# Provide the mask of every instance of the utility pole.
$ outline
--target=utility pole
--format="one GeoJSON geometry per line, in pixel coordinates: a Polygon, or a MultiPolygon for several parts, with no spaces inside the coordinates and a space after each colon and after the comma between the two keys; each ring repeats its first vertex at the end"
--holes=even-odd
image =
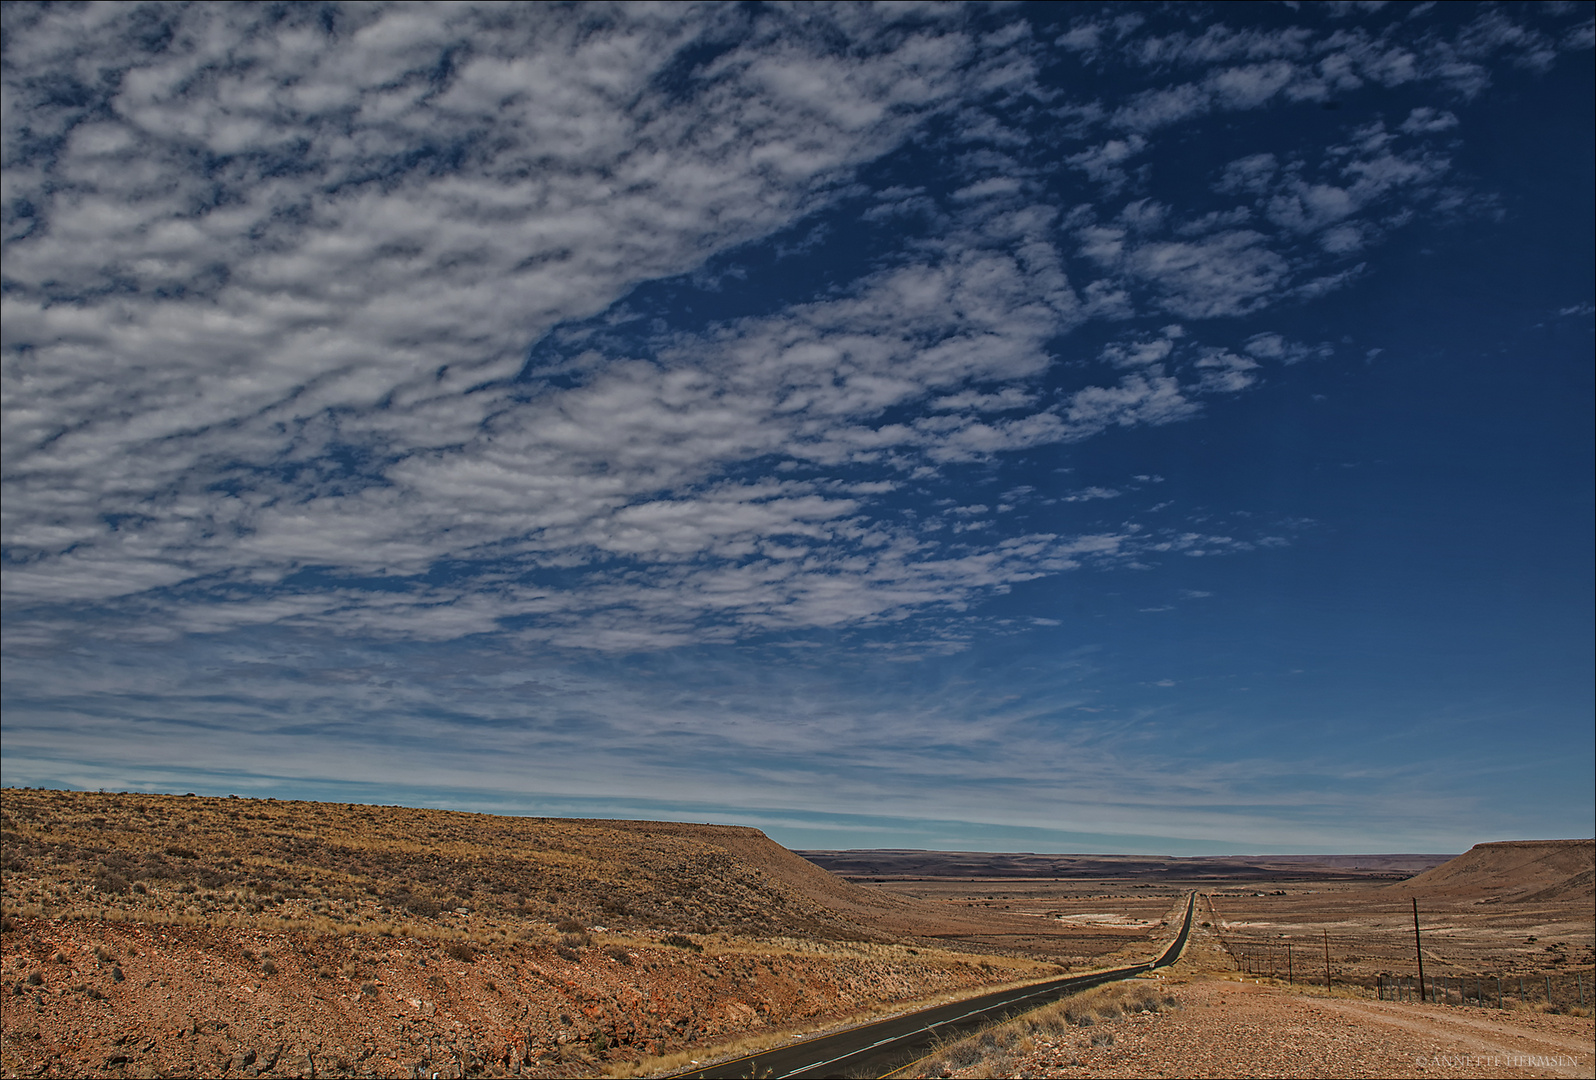
{"type": "Polygon", "coordinates": [[[1331,989],[1331,973],[1330,956],[1328,948],[1327,928],[1322,931],[1323,935],[1326,976],[1327,995],[1331,989]]]}
{"type": "Polygon", "coordinates": [[[1425,987],[1422,957],[1422,947],[1416,898],[1412,897],[1412,902],[1419,986],[1420,993],[1419,997],[1420,1001],[1425,1001],[1425,987]]]}

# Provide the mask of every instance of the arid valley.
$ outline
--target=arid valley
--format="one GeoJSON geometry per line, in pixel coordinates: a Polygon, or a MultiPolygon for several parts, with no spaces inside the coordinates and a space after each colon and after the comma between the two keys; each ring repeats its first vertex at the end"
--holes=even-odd
{"type": "Polygon", "coordinates": [[[750,828],[653,822],[517,818],[380,806],[9,789],[4,791],[4,1076],[655,1076],[986,989],[1141,961],[1169,942],[1191,892],[1200,895],[1191,939],[1179,963],[1126,989],[1104,988],[1051,1027],[988,1033],[969,1046],[949,1046],[903,1075],[1374,1075],[1587,1076],[1592,1075],[1592,840],[1479,845],[1466,855],[1187,858],[892,851],[791,853],[750,828]],[[1428,1002],[1415,1001],[1414,907],[1420,914],[1428,1002]]]}

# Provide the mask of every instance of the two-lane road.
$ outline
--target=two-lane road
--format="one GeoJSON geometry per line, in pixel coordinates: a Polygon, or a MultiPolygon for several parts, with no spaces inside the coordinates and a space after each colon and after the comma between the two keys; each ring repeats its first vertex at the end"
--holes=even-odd
{"type": "Polygon", "coordinates": [[[936,1042],[956,1039],[1064,997],[1107,982],[1128,978],[1174,963],[1178,959],[1190,933],[1196,894],[1190,894],[1182,929],[1167,950],[1157,959],[1137,965],[1081,976],[1072,976],[971,998],[677,1074],[677,1078],[804,1078],[883,1076],[928,1054],[936,1042]]]}

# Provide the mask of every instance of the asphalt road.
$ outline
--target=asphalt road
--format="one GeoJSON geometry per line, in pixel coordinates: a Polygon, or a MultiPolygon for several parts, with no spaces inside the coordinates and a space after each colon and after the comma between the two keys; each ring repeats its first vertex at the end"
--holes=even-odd
{"type": "Polygon", "coordinates": [[[703,1078],[815,1078],[884,1076],[928,1054],[936,1042],[955,1040],[1064,997],[1107,982],[1128,978],[1176,962],[1190,932],[1196,893],[1192,893],[1180,933],[1162,956],[1146,963],[1083,976],[1073,976],[971,998],[674,1075],[676,1080],[703,1078]]]}

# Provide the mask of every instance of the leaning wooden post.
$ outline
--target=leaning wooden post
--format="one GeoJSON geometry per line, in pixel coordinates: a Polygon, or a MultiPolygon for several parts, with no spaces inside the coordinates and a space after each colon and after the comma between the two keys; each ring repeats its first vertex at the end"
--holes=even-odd
{"type": "Polygon", "coordinates": [[[1417,963],[1418,967],[1419,993],[1420,1002],[1424,1000],[1424,978],[1422,958],[1422,944],[1420,934],[1416,897],[1412,898],[1417,963]]]}
{"type": "Polygon", "coordinates": [[[1328,948],[1328,940],[1327,929],[1323,929],[1323,933],[1327,995],[1331,989],[1331,975],[1330,956],[1328,948]]]}
{"type": "Polygon", "coordinates": [[[1547,1005],[1551,1006],[1553,1002],[1552,995],[1552,990],[1549,975],[1545,975],[1546,997],[1547,1005]]]}
{"type": "Polygon", "coordinates": [[[1294,985],[1294,976],[1292,964],[1292,952],[1289,940],[1286,946],[1287,950],[1288,970],[1288,985],[1294,985]]]}

